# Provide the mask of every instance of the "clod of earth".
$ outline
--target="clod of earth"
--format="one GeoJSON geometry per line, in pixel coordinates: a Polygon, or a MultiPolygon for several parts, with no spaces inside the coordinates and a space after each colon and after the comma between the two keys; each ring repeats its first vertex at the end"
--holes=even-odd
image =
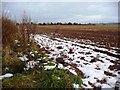
{"type": "Polygon", "coordinates": [[[120,70],[120,65],[110,65],[108,68],[111,70],[120,70]]]}
{"type": "Polygon", "coordinates": [[[83,78],[84,78],[84,73],[76,67],[74,67],[75,71],[76,71],[77,75],[83,78]]]}
{"type": "Polygon", "coordinates": [[[98,78],[97,82],[100,82],[102,84],[107,82],[107,80],[105,79],[99,80],[98,78]]]}
{"type": "Polygon", "coordinates": [[[106,76],[111,76],[115,77],[116,75],[107,71],[104,71],[104,74],[108,75],[106,76]]]}
{"type": "Polygon", "coordinates": [[[79,58],[83,60],[84,60],[84,57],[79,58]]]}
{"type": "Polygon", "coordinates": [[[89,62],[92,63],[98,61],[96,60],[98,59],[94,58],[89,62]]]}
{"type": "Polygon", "coordinates": [[[78,67],[76,66],[78,65],[73,63],[70,65],[74,68],[78,67]]]}
{"type": "Polygon", "coordinates": [[[69,49],[69,54],[73,54],[73,52],[74,54],[73,49],[69,49]]]}
{"type": "Polygon", "coordinates": [[[56,61],[59,63],[64,64],[65,63],[63,59],[64,58],[59,57],[61,58],[56,58],[56,61]]]}
{"type": "Polygon", "coordinates": [[[115,65],[110,65],[108,68],[111,70],[113,70],[117,68],[117,66],[115,65]]]}
{"type": "Polygon", "coordinates": [[[88,80],[88,84],[92,86],[93,87],[95,87],[95,85],[89,81],[88,80]]]}
{"type": "Polygon", "coordinates": [[[57,49],[63,49],[62,46],[58,46],[57,49]]]}
{"type": "Polygon", "coordinates": [[[70,58],[68,60],[72,61],[74,60],[70,58]]]}
{"type": "Polygon", "coordinates": [[[62,56],[65,58],[67,58],[67,55],[62,56]]]}

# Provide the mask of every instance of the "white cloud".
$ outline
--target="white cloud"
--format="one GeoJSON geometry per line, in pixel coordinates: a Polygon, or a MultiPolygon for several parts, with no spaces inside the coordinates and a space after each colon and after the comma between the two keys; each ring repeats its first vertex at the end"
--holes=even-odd
{"type": "Polygon", "coordinates": [[[98,21],[102,19],[103,19],[102,15],[92,15],[90,16],[89,16],[84,17],[90,21],[93,20],[98,20],[98,21]]]}
{"type": "Polygon", "coordinates": [[[93,15],[85,16],[79,15],[75,15],[74,17],[62,19],[59,19],[60,22],[72,22],[85,23],[104,23],[102,22],[107,23],[109,23],[113,21],[113,22],[117,22],[118,19],[115,17],[116,18],[111,17],[113,18],[109,17],[107,17],[100,15],[93,15]]]}
{"type": "Polygon", "coordinates": [[[119,0],[2,0],[2,2],[119,2],[119,0]]]}
{"type": "Polygon", "coordinates": [[[93,8],[92,9],[96,7],[96,5],[90,5],[89,8],[93,8]]]}

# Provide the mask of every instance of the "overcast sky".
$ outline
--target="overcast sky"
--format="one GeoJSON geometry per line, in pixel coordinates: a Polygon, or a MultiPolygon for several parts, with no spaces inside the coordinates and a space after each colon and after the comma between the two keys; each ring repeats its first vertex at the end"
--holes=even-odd
{"type": "Polygon", "coordinates": [[[2,5],[2,9],[5,13],[10,15],[11,18],[16,18],[18,22],[19,21],[21,20],[24,10],[26,11],[26,12],[31,18],[34,22],[70,22],[87,23],[105,23],[118,22],[118,3],[116,2],[27,2],[3,2],[2,5]]]}

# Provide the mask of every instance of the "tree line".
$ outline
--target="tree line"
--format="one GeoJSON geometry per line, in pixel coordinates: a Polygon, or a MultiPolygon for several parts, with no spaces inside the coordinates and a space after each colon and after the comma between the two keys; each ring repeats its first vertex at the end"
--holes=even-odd
{"type": "MultiPolygon", "coordinates": [[[[39,25],[97,25],[93,23],[87,23],[85,24],[79,23],[73,22],[75,23],[70,22],[66,23],[58,22],[53,23],[53,22],[48,23],[42,22],[44,23],[37,23],[31,22],[31,24],[36,25],[36,24],[39,25]]],[[[15,23],[18,25],[20,25],[20,23],[15,23]]]]}

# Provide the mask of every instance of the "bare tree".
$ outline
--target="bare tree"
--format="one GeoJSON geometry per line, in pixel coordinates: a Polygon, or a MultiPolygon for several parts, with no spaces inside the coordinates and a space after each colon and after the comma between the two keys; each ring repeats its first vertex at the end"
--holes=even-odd
{"type": "Polygon", "coordinates": [[[30,19],[29,14],[28,16],[24,10],[24,12],[22,17],[21,28],[22,39],[23,45],[23,49],[25,52],[28,45],[30,42],[30,34],[34,34],[35,33],[36,25],[32,24],[31,21],[31,17],[30,19]]]}
{"type": "Polygon", "coordinates": [[[27,29],[28,17],[25,11],[24,12],[22,18],[21,27],[20,28],[22,36],[22,40],[23,50],[25,53],[26,49],[26,40],[27,42],[26,38],[27,34],[27,29]]]}

